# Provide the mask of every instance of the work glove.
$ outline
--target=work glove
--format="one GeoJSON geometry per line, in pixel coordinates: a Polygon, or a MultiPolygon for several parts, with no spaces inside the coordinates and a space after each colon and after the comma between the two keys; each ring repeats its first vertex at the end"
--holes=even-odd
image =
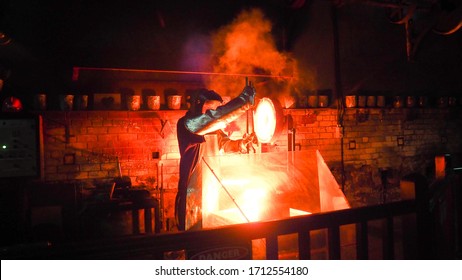
{"type": "Polygon", "coordinates": [[[255,133],[250,133],[252,134],[244,134],[242,139],[240,142],[240,151],[242,154],[246,154],[252,152],[256,152],[256,149],[254,145],[258,144],[258,141],[256,136],[255,133]]]}
{"type": "Polygon", "coordinates": [[[254,105],[255,101],[256,91],[254,87],[250,85],[249,85],[245,87],[239,96],[241,98],[242,98],[248,103],[252,106],[254,105]]]}

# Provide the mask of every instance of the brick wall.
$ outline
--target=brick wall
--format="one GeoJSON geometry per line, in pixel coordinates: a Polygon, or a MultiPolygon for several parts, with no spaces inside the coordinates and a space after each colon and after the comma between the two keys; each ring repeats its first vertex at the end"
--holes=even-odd
{"type": "MultiPolygon", "coordinates": [[[[347,109],[341,114],[337,109],[329,108],[299,109],[284,109],[285,127],[275,144],[271,146],[272,150],[287,150],[288,140],[287,128],[292,125],[295,130],[295,149],[319,149],[341,186],[344,179],[344,190],[352,205],[361,205],[377,203],[383,200],[381,169],[387,170],[386,177],[387,191],[385,199],[392,200],[399,198],[397,190],[400,177],[413,172],[419,172],[431,177],[433,159],[436,154],[452,153],[456,161],[462,152],[461,109],[457,108],[393,108],[347,109]],[[343,118],[343,129],[338,127],[338,118],[343,118]]],[[[43,113],[44,161],[44,181],[75,181],[95,184],[118,176],[118,161],[123,175],[131,177],[134,186],[154,187],[161,184],[167,192],[166,201],[166,215],[173,216],[172,206],[178,180],[178,166],[179,158],[176,131],[177,120],[184,114],[184,110],[163,110],[159,111],[72,111],[68,112],[48,111],[43,113]],[[163,181],[158,183],[159,177],[163,177],[163,181]]]]}
{"type": "Polygon", "coordinates": [[[344,191],[352,205],[364,205],[399,199],[399,179],[405,175],[415,172],[423,174],[432,181],[434,174],[434,157],[439,154],[451,154],[453,164],[461,165],[462,143],[462,110],[458,108],[348,108],[342,113],[334,109],[295,110],[289,113],[293,117],[296,130],[296,142],[304,149],[315,147],[320,151],[340,185],[344,181],[344,191]],[[337,127],[338,118],[343,118],[343,129],[337,127]],[[343,138],[339,137],[343,131],[343,138]],[[385,181],[381,180],[383,174],[385,181]]]}

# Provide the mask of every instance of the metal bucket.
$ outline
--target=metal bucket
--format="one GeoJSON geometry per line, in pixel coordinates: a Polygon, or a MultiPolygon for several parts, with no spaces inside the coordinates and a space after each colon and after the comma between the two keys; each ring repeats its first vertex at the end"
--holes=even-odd
{"type": "Polygon", "coordinates": [[[159,110],[160,108],[160,96],[148,96],[147,99],[147,105],[148,109],[153,110],[159,110]]]}
{"type": "Polygon", "coordinates": [[[377,96],[377,107],[385,107],[386,103],[385,96],[381,95],[379,96],[377,96]]]}
{"type": "Polygon", "coordinates": [[[367,96],[367,107],[376,107],[376,96],[367,96]]]}
{"type": "Polygon", "coordinates": [[[353,108],[357,106],[357,100],[355,95],[350,95],[345,97],[345,106],[348,108],[353,108]]]}
{"type": "Polygon", "coordinates": [[[182,96],[180,95],[171,95],[167,97],[167,105],[169,109],[177,110],[181,108],[181,102],[182,96]]]}
{"type": "Polygon", "coordinates": [[[364,96],[360,95],[362,96],[358,96],[358,99],[357,106],[362,108],[366,107],[367,102],[367,98],[368,97],[364,96]]]}
{"type": "Polygon", "coordinates": [[[141,103],[141,96],[139,95],[131,95],[127,97],[127,103],[128,109],[132,111],[136,111],[140,109],[141,103]]]}
{"type": "Polygon", "coordinates": [[[316,95],[312,95],[308,96],[308,107],[313,108],[317,107],[318,105],[318,96],[316,95]]]}
{"type": "Polygon", "coordinates": [[[317,98],[319,98],[319,107],[327,107],[329,103],[329,96],[325,95],[321,95],[317,98]]]}

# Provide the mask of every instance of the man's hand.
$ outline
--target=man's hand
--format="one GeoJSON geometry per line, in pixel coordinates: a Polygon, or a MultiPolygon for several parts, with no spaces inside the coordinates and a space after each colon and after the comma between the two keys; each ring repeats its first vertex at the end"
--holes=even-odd
{"type": "Polygon", "coordinates": [[[256,152],[256,148],[253,146],[259,143],[255,134],[256,133],[250,133],[252,134],[244,134],[242,139],[240,143],[240,152],[244,154],[250,153],[251,151],[256,152]]]}
{"type": "Polygon", "coordinates": [[[256,91],[254,87],[252,86],[246,86],[243,90],[241,94],[240,93],[240,97],[244,98],[245,101],[249,103],[253,106],[255,102],[256,91]]]}

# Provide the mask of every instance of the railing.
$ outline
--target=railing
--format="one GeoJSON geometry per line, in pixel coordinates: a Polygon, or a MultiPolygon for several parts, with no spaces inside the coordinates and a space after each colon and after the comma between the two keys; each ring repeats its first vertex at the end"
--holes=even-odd
{"type": "Polygon", "coordinates": [[[429,217],[432,222],[433,230],[431,233],[433,236],[433,248],[436,258],[443,259],[461,259],[462,257],[462,196],[462,168],[454,168],[451,175],[447,176],[444,180],[439,180],[433,183],[429,189],[429,195],[428,206],[430,217],[429,217]]]}
{"type": "Polygon", "coordinates": [[[213,229],[154,235],[136,236],[51,245],[40,247],[38,243],[33,250],[26,250],[19,248],[7,252],[6,258],[14,258],[91,259],[165,259],[166,253],[184,251],[186,256],[191,256],[190,252],[195,252],[217,248],[227,248],[238,245],[250,244],[252,240],[264,240],[266,255],[266,259],[279,259],[278,237],[290,234],[296,234],[298,242],[297,255],[299,259],[311,259],[311,231],[327,229],[328,259],[341,259],[340,225],[357,224],[356,241],[357,259],[368,259],[368,221],[382,219],[386,221],[385,231],[387,234],[383,244],[385,258],[394,258],[393,218],[414,213],[416,203],[412,200],[381,205],[350,209],[290,218],[283,220],[234,225],[213,229]]]}
{"type": "MultiPolygon", "coordinates": [[[[208,254],[202,254],[202,258],[241,257],[255,260],[254,243],[263,244],[263,259],[277,259],[286,258],[280,247],[282,237],[291,236],[296,248],[290,258],[297,259],[312,259],[319,240],[313,232],[322,232],[325,237],[325,259],[419,259],[454,258],[453,253],[440,254],[441,237],[436,239],[440,221],[441,213],[437,210],[442,192],[438,190],[438,195],[427,192],[421,192],[422,188],[429,189],[419,179],[407,178],[414,183],[417,197],[425,194],[426,199],[406,200],[384,204],[295,217],[281,220],[234,225],[211,229],[195,230],[183,232],[145,235],[55,244],[38,244],[2,249],[0,256],[5,259],[137,259],[194,258],[202,252],[216,252],[208,254]],[[349,236],[354,236],[354,241],[346,246],[342,234],[345,226],[349,228],[349,236]],[[241,248],[248,249],[248,255],[230,254],[229,250],[233,249],[237,253],[241,248]],[[345,250],[352,251],[345,255],[345,250]],[[379,227],[371,226],[378,223],[379,227]],[[380,245],[372,244],[371,240],[380,245]]],[[[445,231],[443,236],[452,235],[450,246],[460,247],[460,230],[455,222],[457,230],[445,231]]],[[[456,219],[460,219],[460,205],[452,210],[455,214],[456,219]]],[[[447,186],[459,188],[460,178],[447,186]]]]}

